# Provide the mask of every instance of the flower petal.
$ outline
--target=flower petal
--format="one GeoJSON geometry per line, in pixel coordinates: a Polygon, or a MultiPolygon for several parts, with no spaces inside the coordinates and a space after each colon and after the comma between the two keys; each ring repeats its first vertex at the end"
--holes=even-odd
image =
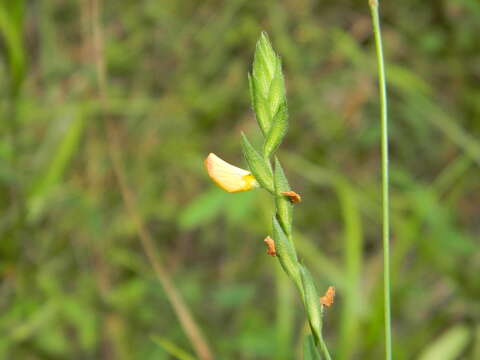
{"type": "Polygon", "coordinates": [[[211,179],[224,190],[232,193],[246,191],[259,187],[258,183],[250,172],[246,170],[237,167],[228,163],[211,152],[205,160],[205,167],[211,179]]]}

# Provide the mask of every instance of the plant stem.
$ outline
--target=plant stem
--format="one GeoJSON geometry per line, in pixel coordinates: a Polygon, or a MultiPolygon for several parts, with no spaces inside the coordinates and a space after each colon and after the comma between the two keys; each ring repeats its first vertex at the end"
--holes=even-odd
{"type": "Polygon", "coordinates": [[[326,360],[331,360],[331,356],[330,355],[326,344],[323,338],[323,336],[321,332],[319,335],[319,342],[320,348],[326,360]]]}
{"type": "Polygon", "coordinates": [[[389,238],[390,227],[389,224],[389,179],[388,156],[388,130],[386,81],[383,54],[380,25],[378,6],[378,0],[369,0],[369,4],[373,23],[373,27],[377,57],[377,61],[379,80],[379,89],[381,112],[381,137],[382,169],[382,216],[383,230],[382,228],[383,242],[384,270],[384,310],[385,332],[385,356],[386,360],[392,360],[391,323],[390,286],[390,261],[389,238]]]}

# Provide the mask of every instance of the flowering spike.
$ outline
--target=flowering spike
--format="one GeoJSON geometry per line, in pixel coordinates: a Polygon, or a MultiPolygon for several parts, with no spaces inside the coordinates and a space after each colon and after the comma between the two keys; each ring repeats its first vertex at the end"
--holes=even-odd
{"type": "Polygon", "coordinates": [[[231,193],[246,191],[260,187],[253,175],[248,171],[237,167],[228,163],[212,153],[210,153],[204,162],[209,176],[212,180],[224,190],[231,193]]]}

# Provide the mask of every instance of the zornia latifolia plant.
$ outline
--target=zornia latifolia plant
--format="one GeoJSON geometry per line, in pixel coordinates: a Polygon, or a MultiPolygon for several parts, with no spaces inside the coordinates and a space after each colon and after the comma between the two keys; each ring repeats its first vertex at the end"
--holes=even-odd
{"type": "Polygon", "coordinates": [[[238,168],[211,154],[204,160],[209,175],[220,187],[229,192],[238,192],[261,188],[267,190],[273,197],[275,204],[275,213],[272,217],[272,231],[273,239],[268,235],[265,240],[268,254],[277,256],[282,268],[295,284],[303,301],[313,338],[307,337],[304,353],[304,359],[318,359],[317,347],[326,359],[332,359],[322,336],[322,320],[324,309],[333,303],[334,287],[329,288],[325,296],[320,299],[312,277],[306,266],[299,262],[292,235],[292,223],[293,205],[302,199],[291,188],[279,160],[274,154],[281,143],[288,129],[288,115],[285,86],[280,57],[274,51],[266,34],[262,33],[256,47],[252,72],[248,77],[252,106],[264,140],[262,149],[256,149],[242,132],[243,153],[250,171],[238,168]]]}

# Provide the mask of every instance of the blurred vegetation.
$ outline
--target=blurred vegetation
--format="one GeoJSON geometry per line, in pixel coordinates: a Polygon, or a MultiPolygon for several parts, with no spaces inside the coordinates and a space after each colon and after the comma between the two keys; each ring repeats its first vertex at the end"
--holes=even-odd
{"type": "MultiPolygon", "coordinates": [[[[327,312],[324,331],[335,359],[381,359],[383,355],[382,274],[379,213],[379,124],[375,61],[367,0],[201,1],[0,0],[0,208],[0,359],[195,359],[195,346],[180,325],[170,300],[147,259],[141,240],[142,228],[154,240],[159,261],[189,309],[217,359],[300,359],[305,329],[304,315],[292,288],[275,261],[266,255],[263,241],[272,209],[268,195],[258,191],[229,196],[214,187],[203,170],[203,158],[212,151],[233,163],[241,164],[240,129],[253,136],[256,124],[249,103],[247,75],[260,30],[266,30],[282,57],[286,76],[291,125],[280,156],[294,188],[305,200],[295,209],[299,254],[311,269],[320,289],[337,286],[336,304],[327,312]],[[119,169],[131,201],[119,185],[119,169]],[[117,139],[114,145],[108,134],[108,121],[117,139]],[[102,66],[107,70],[103,90],[102,85],[102,66]],[[112,155],[122,165],[115,170],[112,155]]],[[[475,0],[382,1],[382,16],[390,96],[393,237],[392,290],[395,359],[431,360],[480,359],[480,187],[479,176],[480,154],[480,3],[475,0]]]]}

